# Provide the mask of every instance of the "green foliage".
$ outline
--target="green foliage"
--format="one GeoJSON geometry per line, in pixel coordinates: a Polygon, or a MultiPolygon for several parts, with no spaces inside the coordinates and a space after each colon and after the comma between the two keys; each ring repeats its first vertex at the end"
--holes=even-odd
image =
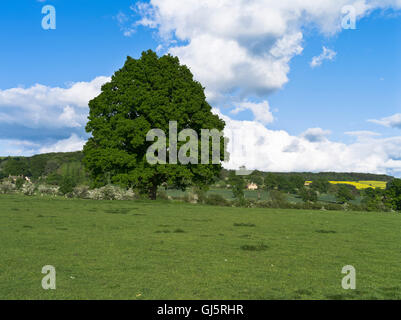
{"type": "MultiPolygon", "coordinates": [[[[53,153],[36,155],[31,157],[8,157],[0,161],[0,177],[17,176],[27,176],[34,180],[37,180],[41,178],[58,175],[64,175],[65,167],[69,167],[71,164],[75,169],[75,171],[69,175],[73,175],[75,180],[81,183],[87,182],[88,178],[84,170],[82,163],[83,153],[78,151],[79,152],[59,153],[53,153]]],[[[56,180],[54,184],[60,183],[62,181],[56,180]]]]}
{"type": "Polygon", "coordinates": [[[60,185],[60,190],[59,188],[60,193],[64,195],[69,194],[73,192],[75,187],[76,187],[76,183],[73,178],[69,176],[65,176],[62,181],[60,185]]]}
{"type": "Polygon", "coordinates": [[[3,180],[5,181],[0,181],[0,194],[6,194],[11,193],[15,190],[15,186],[12,182],[8,180],[3,180]]]}
{"type": "Polygon", "coordinates": [[[286,191],[294,193],[304,187],[304,182],[305,182],[304,178],[301,175],[295,174],[288,178],[289,182],[289,188],[286,190],[282,190],[285,191],[286,191]]]}
{"type": "Polygon", "coordinates": [[[31,176],[31,172],[29,166],[28,160],[25,158],[19,157],[15,157],[17,158],[8,158],[4,163],[2,167],[3,167],[3,173],[7,176],[11,175],[12,176],[17,176],[22,175],[27,176],[31,176]]]}
{"type": "Polygon", "coordinates": [[[338,185],[338,190],[336,194],[336,198],[337,202],[341,203],[345,203],[356,198],[354,196],[351,191],[352,190],[348,186],[341,184],[338,185]]]}
{"type": "Polygon", "coordinates": [[[278,190],[271,190],[270,192],[269,190],[269,195],[274,207],[283,207],[285,208],[287,201],[285,194],[282,192],[278,190]]]}
{"type": "Polygon", "coordinates": [[[46,181],[48,184],[55,185],[61,185],[61,184],[63,181],[63,177],[62,175],[55,172],[51,173],[47,176],[46,181]]]}
{"type": "MultiPolygon", "coordinates": [[[[194,80],[191,71],[185,66],[180,64],[178,58],[167,55],[159,58],[155,53],[150,50],[142,53],[141,59],[135,59],[128,57],[123,67],[113,75],[111,82],[103,85],[101,94],[89,102],[90,114],[86,129],[92,136],[84,147],[85,165],[89,170],[95,186],[102,186],[109,182],[127,187],[139,188],[143,192],[147,192],[152,199],[156,198],[157,187],[165,182],[180,189],[184,189],[192,184],[197,185],[209,185],[214,182],[214,177],[219,174],[222,165],[184,165],[180,164],[152,165],[148,163],[145,156],[147,149],[154,143],[146,141],[146,134],[151,129],[160,129],[167,133],[169,132],[169,121],[178,121],[178,132],[189,127],[196,131],[200,137],[201,129],[216,129],[220,131],[224,129],[225,123],[211,112],[211,107],[207,102],[202,85],[194,80]]],[[[183,142],[179,142],[178,149],[183,142]]],[[[221,152],[222,159],[224,147],[221,152]]]]}
{"type": "Polygon", "coordinates": [[[386,191],[378,188],[376,189],[371,188],[367,188],[362,191],[362,195],[363,197],[361,202],[363,206],[364,206],[366,211],[379,211],[384,210],[386,206],[384,202],[385,198],[385,195],[386,191]]]}
{"type": "Polygon", "coordinates": [[[36,186],[35,184],[26,182],[27,183],[24,183],[21,189],[22,193],[27,196],[32,196],[34,195],[36,190],[36,186]]]}
{"type": "Polygon", "coordinates": [[[160,190],[160,188],[157,192],[157,197],[158,199],[167,200],[169,199],[166,191],[164,190],[160,190]]]}
{"type": "Polygon", "coordinates": [[[259,171],[254,171],[249,177],[248,179],[252,182],[256,184],[260,190],[261,188],[262,190],[264,183],[263,173],[259,171]]]}
{"type": "Polygon", "coordinates": [[[230,202],[220,195],[216,194],[212,194],[208,196],[207,196],[204,201],[205,204],[219,206],[227,206],[231,203],[230,202]]]}
{"type": "Polygon", "coordinates": [[[258,200],[262,199],[261,198],[261,192],[264,187],[264,182],[263,173],[259,171],[254,171],[249,177],[251,181],[252,182],[256,184],[258,188],[257,190],[258,196],[258,200]]]}
{"type": "Polygon", "coordinates": [[[314,190],[320,193],[328,193],[330,186],[330,184],[328,180],[320,179],[316,179],[318,180],[314,180],[311,184],[310,187],[314,190]]]}
{"type": "Polygon", "coordinates": [[[401,211],[401,179],[393,179],[392,181],[387,184],[386,190],[385,194],[388,201],[394,210],[401,211]]]}
{"type": "Polygon", "coordinates": [[[303,187],[300,191],[300,193],[301,199],[305,202],[315,202],[318,200],[318,196],[316,191],[312,189],[303,187]]]}
{"type": "Polygon", "coordinates": [[[278,182],[276,177],[277,176],[271,173],[267,173],[264,179],[264,183],[267,190],[273,190],[278,187],[278,182]]]}
{"type": "Polygon", "coordinates": [[[299,174],[285,175],[279,174],[267,173],[264,178],[264,185],[267,190],[274,190],[276,189],[284,192],[291,193],[295,193],[303,187],[305,181],[303,177],[299,174]]]}
{"type": "Polygon", "coordinates": [[[17,190],[21,190],[21,189],[23,186],[25,182],[25,180],[23,178],[19,177],[18,177],[15,182],[15,185],[17,190]]]}
{"type": "Polygon", "coordinates": [[[236,175],[234,171],[230,174],[229,183],[231,186],[232,192],[235,199],[240,200],[240,201],[244,199],[244,192],[246,185],[246,183],[243,177],[239,175],[236,175]]]}
{"type": "MultiPolygon", "coordinates": [[[[292,176],[302,177],[303,183],[306,181],[312,181],[314,182],[319,180],[326,181],[362,181],[367,181],[371,180],[378,181],[384,181],[389,182],[394,178],[387,175],[383,175],[363,173],[352,173],[330,172],[311,173],[311,172],[274,172],[276,173],[268,172],[260,172],[265,180],[265,184],[267,189],[269,190],[277,186],[279,184],[275,180],[279,177],[288,178],[292,176]]],[[[221,178],[228,177],[230,170],[222,169],[221,178]]]]}

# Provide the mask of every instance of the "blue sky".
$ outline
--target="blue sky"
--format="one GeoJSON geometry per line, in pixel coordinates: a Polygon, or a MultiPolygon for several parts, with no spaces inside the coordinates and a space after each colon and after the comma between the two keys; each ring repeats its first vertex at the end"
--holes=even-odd
{"type": "Polygon", "coordinates": [[[187,64],[206,88],[209,102],[225,119],[234,136],[247,134],[245,145],[262,140],[266,143],[255,143],[258,154],[250,149],[245,157],[240,146],[233,150],[234,157],[228,167],[243,165],[254,168],[276,171],[359,171],[398,174],[401,170],[401,117],[397,116],[401,111],[401,2],[389,0],[385,6],[366,0],[366,8],[355,5],[358,15],[355,30],[339,28],[342,5],[358,1],[345,1],[337,8],[334,4],[342,1],[322,1],[316,8],[275,5],[269,0],[254,0],[251,6],[242,1],[222,1],[226,7],[224,11],[205,0],[201,6],[196,0],[159,0],[139,2],[125,0],[101,1],[56,0],[50,1],[4,1],[0,15],[0,40],[3,46],[0,55],[0,156],[32,154],[53,151],[70,151],[81,147],[87,137],[84,127],[87,110],[84,97],[92,98],[104,81],[123,65],[126,56],[139,57],[143,50],[152,49],[161,54],[168,52],[178,55],[183,63],[187,64]],[[56,30],[44,30],[41,25],[43,5],[56,7],[56,30]],[[324,47],[335,55],[312,68],[311,61],[322,53],[324,47]],[[210,21],[195,18],[204,14],[210,21]],[[246,16],[235,16],[239,12],[248,12],[246,16]],[[259,16],[261,9],[265,10],[265,18],[259,16]],[[224,12],[234,11],[227,17],[224,12]]]}

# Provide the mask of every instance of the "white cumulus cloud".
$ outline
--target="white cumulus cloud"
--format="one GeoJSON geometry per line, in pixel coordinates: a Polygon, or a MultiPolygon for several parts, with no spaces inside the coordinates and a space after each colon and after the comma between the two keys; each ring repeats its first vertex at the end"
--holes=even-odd
{"type": "Polygon", "coordinates": [[[249,110],[253,113],[254,117],[254,120],[263,124],[268,124],[274,121],[274,118],[272,112],[270,111],[270,107],[268,101],[264,101],[260,103],[257,103],[247,101],[239,103],[237,107],[230,112],[233,114],[237,114],[245,110],[249,110]]]}
{"type": "Polygon", "coordinates": [[[56,143],[46,146],[42,147],[39,149],[39,153],[64,152],[69,152],[78,151],[82,150],[84,145],[87,141],[79,137],[75,134],[72,134],[68,139],[64,139],[56,142],[56,143]]]}
{"type": "MultiPolygon", "coordinates": [[[[190,67],[195,76],[206,88],[208,100],[216,100],[228,93],[234,92],[241,96],[264,95],[281,88],[288,82],[289,63],[294,56],[301,54],[303,47],[303,33],[306,28],[313,28],[324,34],[334,34],[340,31],[343,15],[341,11],[344,6],[353,6],[358,20],[378,8],[401,7],[399,0],[380,1],[376,0],[301,0],[201,0],[150,0],[149,3],[140,2],[134,9],[143,17],[136,24],[157,29],[161,37],[166,43],[170,43],[169,52],[179,57],[182,62],[190,67]]],[[[332,59],[334,52],[326,48],[321,57],[315,59],[314,66],[326,59],[332,59]]]]}
{"type": "Polygon", "coordinates": [[[375,119],[367,120],[370,122],[382,125],[388,127],[398,128],[401,129],[401,113],[398,113],[391,116],[380,119],[379,120],[375,119]]]}
{"type": "Polygon", "coordinates": [[[301,134],[301,138],[302,137],[308,141],[313,143],[314,142],[321,142],[326,140],[327,138],[325,137],[331,133],[329,130],[324,130],[320,128],[310,128],[301,134]]]}
{"type": "Polygon", "coordinates": [[[260,123],[252,121],[244,121],[234,120],[221,114],[218,109],[213,109],[226,123],[225,135],[229,138],[228,150],[230,154],[230,160],[224,166],[230,169],[236,169],[244,165],[249,169],[256,169],[266,171],[286,172],[295,171],[311,171],[315,172],[324,171],[382,173],[393,174],[401,174],[401,137],[381,138],[372,137],[356,141],[355,143],[348,144],[332,141],[326,138],[328,132],[319,128],[307,131],[314,133],[314,137],[320,137],[318,141],[307,139],[305,135],[293,136],[282,130],[272,130],[268,129],[260,123]]]}
{"type": "Polygon", "coordinates": [[[336,56],[337,54],[334,50],[327,48],[323,46],[321,54],[312,58],[312,61],[310,62],[310,66],[313,68],[320,66],[321,66],[324,60],[329,60],[329,61],[333,60],[336,56]]]}
{"type": "Polygon", "coordinates": [[[35,128],[54,127],[58,128],[63,127],[80,127],[85,125],[88,112],[88,102],[99,94],[102,85],[111,79],[110,78],[101,76],[89,82],[76,82],[65,88],[53,87],[37,84],[28,88],[13,88],[4,90],[0,90],[0,123],[15,124],[31,128],[35,128]]]}

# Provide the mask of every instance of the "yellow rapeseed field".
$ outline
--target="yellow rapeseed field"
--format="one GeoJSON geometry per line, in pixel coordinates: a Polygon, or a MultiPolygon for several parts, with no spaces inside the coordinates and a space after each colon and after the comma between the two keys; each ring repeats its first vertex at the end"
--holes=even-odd
{"type": "Polygon", "coordinates": [[[360,183],[368,185],[374,188],[380,188],[385,189],[386,187],[386,182],[382,181],[359,181],[360,183]]]}
{"type": "MultiPolygon", "coordinates": [[[[343,184],[352,185],[356,187],[356,188],[360,190],[363,189],[372,188],[376,188],[385,189],[386,187],[386,182],[382,181],[361,181],[355,182],[357,181],[328,181],[332,184],[343,184]]],[[[313,182],[311,181],[307,181],[306,180],[305,185],[309,185],[313,182]]]]}
{"type": "Polygon", "coordinates": [[[346,184],[355,186],[358,189],[377,188],[385,189],[386,187],[386,182],[380,181],[357,181],[359,182],[351,181],[328,181],[332,184],[346,184]]]}

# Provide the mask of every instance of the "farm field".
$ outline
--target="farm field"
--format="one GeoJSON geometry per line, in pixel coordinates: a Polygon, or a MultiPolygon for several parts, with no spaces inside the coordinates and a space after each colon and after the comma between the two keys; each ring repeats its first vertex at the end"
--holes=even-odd
{"type": "Polygon", "coordinates": [[[401,299],[401,232],[401,214],[389,213],[320,211],[218,207],[159,201],[100,201],[57,198],[31,197],[19,195],[0,195],[0,299],[235,299],[401,299]],[[57,272],[57,289],[45,291],[41,286],[43,265],[54,265],[57,272]],[[343,290],[341,268],[346,265],[353,265],[356,270],[356,290],[343,290]]]}
{"type": "MultiPolygon", "coordinates": [[[[355,187],[356,189],[360,190],[370,188],[376,188],[385,189],[387,184],[387,182],[383,181],[375,181],[371,180],[373,181],[328,181],[332,184],[342,184],[351,185],[355,187]]],[[[312,181],[305,181],[308,183],[312,183],[312,181]]]]}
{"type": "Polygon", "coordinates": [[[386,182],[382,181],[357,181],[359,182],[351,181],[328,181],[332,184],[346,184],[354,186],[358,189],[360,190],[363,189],[372,188],[376,188],[385,189],[386,187],[386,182]]]}

